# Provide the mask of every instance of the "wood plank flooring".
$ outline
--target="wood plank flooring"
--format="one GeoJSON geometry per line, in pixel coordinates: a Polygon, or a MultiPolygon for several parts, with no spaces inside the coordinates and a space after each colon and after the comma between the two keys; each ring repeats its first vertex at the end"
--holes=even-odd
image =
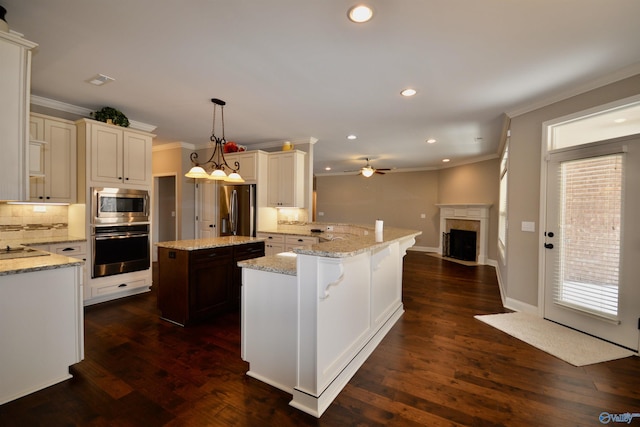
{"type": "MultiPolygon", "coordinates": [[[[410,250],[404,262],[404,302],[406,312],[319,420],[287,405],[291,396],[245,375],[248,366],[240,358],[239,314],[234,312],[185,329],[159,319],[154,292],[87,308],[85,317],[86,359],[71,368],[74,378],[0,407],[0,426],[350,426],[598,426],[600,413],[640,412],[640,358],[634,357],[583,367],[572,366],[474,319],[473,315],[503,312],[494,269],[488,266],[469,267],[410,250]]],[[[630,423],[640,425],[640,418],[630,423]]]]}

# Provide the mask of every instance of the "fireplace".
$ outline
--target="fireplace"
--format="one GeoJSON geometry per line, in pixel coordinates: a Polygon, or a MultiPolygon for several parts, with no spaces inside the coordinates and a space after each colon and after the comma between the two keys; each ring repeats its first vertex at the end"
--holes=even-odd
{"type": "Polygon", "coordinates": [[[440,232],[441,236],[440,249],[442,255],[462,260],[476,262],[480,264],[487,264],[488,230],[489,209],[491,205],[487,204],[439,204],[440,212],[440,232]]]}
{"type": "Polygon", "coordinates": [[[443,238],[443,256],[454,258],[466,261],[476,261],[477,251],[477,232],[473,231],[456,229],[451,229],[448,233],[444,233],[443,238]]]}

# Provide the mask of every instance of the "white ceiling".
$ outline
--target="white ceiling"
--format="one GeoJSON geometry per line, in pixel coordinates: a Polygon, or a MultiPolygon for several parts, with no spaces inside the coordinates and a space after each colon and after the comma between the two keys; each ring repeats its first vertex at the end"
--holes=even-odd
{"type": "Polygon", "coordinates": [[[600,84],[640,72],[640,0],[363,0],[375,9],[373,21],[355,25],[346,19],[347,9],[357,1],[333,0],[194,0],[180,1],[158,0],[1,0],[10,27],[39,45],[33,56],[32,91],[35,95],[95,110],[107,105],[121,110],[132,120],[156,125],[157,143],[181,141],[206,146],[211,133],[212,97],[225,100],[226,138],[249,147],[276,141],[316,138],[314,171],[321,173],[327,165],[337,172],[364,166],[363,158],[370,157],[375,168],[440,168],[442,158],[451,158],[454,164],[497,155],[504,113],[520,112],[600,84]],[[117,79],[101,88],[84,82],[99,72],[117,79]],[[413,98],[402,98],[398,93],[409,86],[419,91],[413,98]],[[359,136],[354,142],[345,138],[351,133],[359,136]],[[436,144],[425,144],[427,138],[438,139],[436,144]]]}

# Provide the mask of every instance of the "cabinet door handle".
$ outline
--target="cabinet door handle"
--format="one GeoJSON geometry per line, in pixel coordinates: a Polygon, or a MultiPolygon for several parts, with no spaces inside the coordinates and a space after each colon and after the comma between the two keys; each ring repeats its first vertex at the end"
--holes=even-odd
{"type": "Polygon", "coordinates": [[[125,283],[118,285],[118,288],[122,288],[127,286],[127,284],[125,283]]]}
{"type": "Polygon", "coordinates": [[[61,250],[65,252],[69,251],[73,251],[74,249],[75,248],[68,247],[61,250]]]}

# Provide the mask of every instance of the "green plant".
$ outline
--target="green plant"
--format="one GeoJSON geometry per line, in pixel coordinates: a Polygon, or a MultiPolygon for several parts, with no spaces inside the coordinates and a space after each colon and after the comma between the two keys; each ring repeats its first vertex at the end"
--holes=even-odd
{"type": "Polygon", "coordinates": [[[111,107],[104,107],[97,111],[91,113],[91,115],[95,120],[103,122],[107,122],[108,118],[112,120],[113,124],[124,127],[129,127],[129,121],[127,117],[120,111],[111,107]]]}

